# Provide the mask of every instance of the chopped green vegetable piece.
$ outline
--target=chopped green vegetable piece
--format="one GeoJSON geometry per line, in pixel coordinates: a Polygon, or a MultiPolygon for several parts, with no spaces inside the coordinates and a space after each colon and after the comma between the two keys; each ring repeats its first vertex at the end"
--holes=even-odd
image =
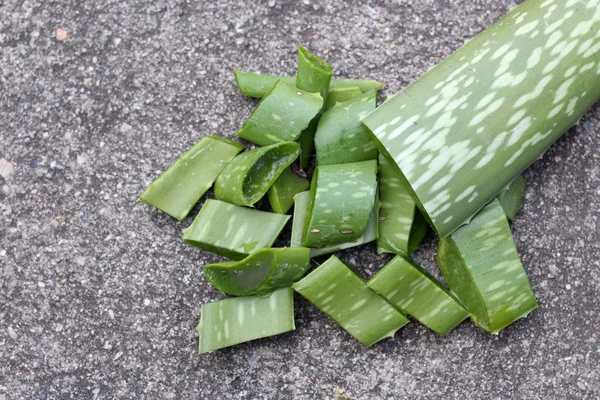
{"type": "Polygon", "coordinates": [[[519,174],[509,185],[506,189],[499,193],[497,198],[505,212],[510,222],[513,222],[521,207],[521,203],[523,195],[527,182],[526,178],[519,174]]]}
{"type": "Polygon", "coordinates": [[[436,232],[443,238],[464,224],[526,168],[537,159],[600,98],[600,70],[597,65],[600,54],[600,0],[575,1],[528,0],[510,11],[507,16],[473,39],[406,89],[391,98],[362,120],[380,143],[380,151],[397,164],[415,201],[436,232]]]}
{"type": "Polygon", "coordinates": [[[383,298],[370,289],[362,278],[336,257],[332,256],[324,263],[291,287],[324,312],[365,346],[369,346],[387,337],[392,337],[396,331],[409,322],[405,316],[383,298]]]}
{"type": "MultiPolygon", "coordinates": [[[[311,257],[316,257],[342,250],[358,246],[376,240],[378,235],[378,211],[379,207],[377,205],[373,208],[366,227],[362,235],[357,239],[350,241],[320,248],[318,249],[310,248],[311,257]]],[[[302,238],[310,196],[310,192],[306,191],[298,194],[294,197],[294,210],[292,222],[292,229],[290,247],[302,247],[302,238]]]]}
{"type": "Polygon", "coordinates": [[[323,98],[317,93],[309,93],[281,81],[274,85],[272,89],[259,103],[248,120],[237,133],[238,136],[263,146],[285,141],[295,141],[321,109],[323,104],[323,98]]]}
{"type": "Polygon", "coordinates": [[[310,181],[306,178],[300,176],[293,172],[291,167],[287,167],[273,184],[267,192],[270,204],[274,212],[285,214],[290,210],[294,203],[294,197],[295,195],[308,189],[310,185],[310,181]]]}
{"type": "Polygon", "coordinates": [[[357,85],[353,87],[349,87],[333,88],[330,87],[327,98],[323,107],[323,111],[327,111],[335,106],[339,103],[345,102],[355,97],[359,96],[363,93],[357,85]]]}
{"type": "Polygon", "coordinates": [[[377,160],[372,160],[353,163],[318,166],[315,170],[311,186],[310,199],[305,225],[302,243],[304,247],[320,248],[357,239],[363,234],[375,203],[377,183],[376,177],[377,169],[377,160]]]}
{"type": "Polygon", "coordinates": [[[389,301],[403,312],[410,315],[429,328],[441,335],[445,335],[469,316],[468,312],[453,295],[425,270],[401,256],[396,256],[368,282],[368,286],[377,293],[389,301]]]}
{"type": "Polygon", "coordinates": [[[201,305],[201,312],[200,321],[197,329],[199,337],[199,354],[205,353],[226,347],[257,339],[280,334],[291,331],[295,329],[293,304],[293,291],[290,287],[274,291],[269,297],[260,297],[254,296],[230,298],[201,305]]]}
{"type": "Polygon", "coordinates": [[[269,146],[257,148],[243,153],[234,158],[223,170],[215,182],[214,192],[217,199],[240,205],[251,206],[264,196],[275,181],[281,174],[300,154],[299,144],[295,142],[281,142],[269,146]]]}
{"type": "MultiPolygon", "coordinates": [[[[319,92],[325,102],[327,97],[333,69],[328,63],[319,57],[302,47],[298,47],[298,62],[296,82],[296,87],[309,92],[319,92]]],[[[307,169],[314,153],[314,139],[317,128],[317,125],[321,112],[312,120],[307,129],[303,131],[300,137],[300,142],[302,150],[302,164],[303,168],[307,169]]]]}
{"type": "Polygon", "coordinates": [[[259,249],[271,246],[291,216],[274,213],[265,212],[237,206],[217,200],[208,199],[205,203],[191,226],[184,230],[183,240],[189,244],[235,260],[239,260],[259,249]]]}
{"type": "Polygon", "coordinates": [[[377,253],[390,253],[408,255],[412,254],[420,244],[425,235],[428,226],[427,221],[423,218],[410,195],[404,188],[399,177],[388,161],[380,153],[379,158],[379,196],[381,203],[379,214],[379,236],[377,240],[377,253]]]}
{"type": "Polygon", "coordinates": [[[198,142],[155,180],[140,196],[141,200],[155,207],[181,221],[186,217],[197,202],[213,184],[218,175],[231,159],[243,150],[243,145],[217,136],[208,136],[203,138],[198,142]]]}
{"type": "Polygon", "coordinates": [[[205,278],[217,289],[230,295],[243,296],[268,293],[278,288],[289,286],[298,280],[303,276],[310,264],[310,250],[306,248],[269,248],[256,251],[241,261],[237,261],[206,265],[203,267],[205,278]]]}
{"type": "Polygon", "coordinates": [[[506,216],[498,201],[494,200],[474,217],[469,224],[461,227],[450,236],[440,240],[437,252],[437,261],[446,281],[451,289],[472,314],[471,319],[476,325],[489,332],[495,334],[516,320],[526,316],[537,307],[536,300],[516,250],[506,216]]]}
{"type": "MultiPolygon", "coordinates": [[[[296,76],[292,77],[283,77],[253,73],[244,71],[234,70],[234,76],[239,89],[241,93],[249,97],[262,98],[268,93],[278,80],[280,80],[290,85],[295,86],[296,82],[296,76]]],[[[383,88],[383,83],[373,80],[349,79],[337,79],[333,78],[330,83],[330,90],[334,89],[350,87],[358,87],[363,93],[372,89],[379,90],[383,88]]]]}
{"type": "Polygon", "coordinates": [[[316,134],[314,138],[317,156],[317,165],[325,165],[349,163],[377,159],[378,152],[370,136],[359,120],[376,107],[376,91],[370,91],[359,96],[340,104],[324,113],[319,120],[316,134]]]}

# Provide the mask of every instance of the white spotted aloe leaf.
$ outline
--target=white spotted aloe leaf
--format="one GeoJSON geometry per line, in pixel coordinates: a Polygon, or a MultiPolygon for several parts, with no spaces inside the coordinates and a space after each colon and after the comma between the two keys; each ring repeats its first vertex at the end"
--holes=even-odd
{"type": "Polygon", "coordinates": [[[205,353],[226,347],[257,339],[284,333],[295,329],[293,302],[293,291],[290,287],[274,291],[269,297],[248,296],[225,299],[201,305],[201,312],[200,321],[197,329],[199,337],[199,353],[205,353]]]}
{"type": "Polygon", "coordinates": [[[537,159],[600,98],[600,0],[527,0],[404,90],[390,98],[362,120],[373,135],[380,150],[397,169],[416,203],[437,233],[444,238],[466,222],[491,200],[519,174],[537,159]]]}

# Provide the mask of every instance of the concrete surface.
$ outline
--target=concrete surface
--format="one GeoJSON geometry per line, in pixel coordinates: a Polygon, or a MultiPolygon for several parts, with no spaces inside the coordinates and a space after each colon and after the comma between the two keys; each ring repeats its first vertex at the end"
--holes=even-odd
{"type": "MultiPolygon", "coordinates": [[[[180,223],[140,203],[135,196],[180,154],[204,135],[217,133],[232,137],[256,103],[237,93],[230,71],[234,68],[281,74],[294,74],[296,45],[305,45],[329,59],[340,77],[371,77],[386,82],[386,95],[398,91],[514,6],[509,0],[333,2],[303,1],[80,1],[0,0],[0,161],[0,288],[0,399],[320,399],[342,394],[353,399],[596,399],[600,397],[599,299],[600,287],[600,107],[596,106],[527,172],[530,181],[522,210],[514,226],[515,239],[541,308],[496,336],[485,334],[467,322],[443,339],[414,322],[391,339],[366,349],[298,296],[296,332],[198,356],[196,326],[201,304],[223,297],[204,281],[200,266],[218,258],[182,243],[181,234],[193,217],[180,223]]],[[[372,245],[358,251],[343,252],[342,256],[370,276],[390,257],[376,256],[372,245]]],[[[431,233],[415,258],[434,272],[435,239],[431,233]]]]}

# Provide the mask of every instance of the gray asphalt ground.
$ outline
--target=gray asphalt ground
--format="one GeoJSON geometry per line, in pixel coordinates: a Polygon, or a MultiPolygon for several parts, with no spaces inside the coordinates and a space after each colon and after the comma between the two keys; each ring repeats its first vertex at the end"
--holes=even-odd
{"type": "MultiPolygon", "coordinates": [[[[196,213],[180,223],[141,203],[136,196],[182,153],[204,135],[219,134],[232,138],[257,102],[238,94],[231,72],[233,68],[276,74],[295,74],[297,44],[306,46],[330,61],[339,77],[366,77],[386,82],[385,94],[396,93],[508,11],[514,4],[508,0],[335,2],[303,1],[84,1],[0,0],[0,399],[322,399],[346,396],[357,399],[600,399],[600,224],[600,108],[597,104],[527,172],[529,180],[523,207],[513,227],[515,241],[539,302],[539,309],[494,337],[466,322],[444,338],[413,322],[392,338],[366,349],[298,295],[295,332],[198,356],[196,328],[201,304],[224,297],[203,280],[201,265],[221,259],[184,244],[180,237],[196,213]],[[66,31],[67,40],[57,40],[57,28],[66,31]]],[[[372,245],[340,255],[370,277],[391,257],[377,255],[372,245]]],[[[436,274],[434,262],[435,236],[430,233],[414,258],[436,274]]]]}

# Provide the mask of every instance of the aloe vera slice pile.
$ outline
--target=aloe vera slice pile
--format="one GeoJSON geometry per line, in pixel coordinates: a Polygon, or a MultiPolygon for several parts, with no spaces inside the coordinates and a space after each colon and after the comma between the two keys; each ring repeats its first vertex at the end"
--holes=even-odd
{"type": "Polygon", "coordinates": [[[235,261],[204,265],[205,278],[217,289],[234,297],[202,305],[198,332],[200,353],[294,330],[293,290],[299,293],[366,347],[391,336],[412,318],[438,334],[445,335],[466,319],[493,335],[537,308],[535,296],[514,244],[509,223],[517,217],[527,180],[520,174],[600,97],[600,71],[595,60],[600,58],[600,1],[527,0],[409,87],[377,107],[377,93],[384,85],[374,80],[333,79],[333,67],[314,53],[299,47],[297,77],[278,77],[234,70],[235,79],[242,94],[262,99],[236,135],[259,146],[239,154],[243,145],[213,136],[202,139],[142,193],[141,199],[181,221],[214,182],[215,199],[207,199],[192,224],[184,232],[185,242],[235,261]],[[334,254],[321,262],[318,257],[376,241],[377,252],[396,256],[368,281],[334,254]],[[436,259],[447,286],[409,258],[421,242],[429,225],[440,237],[436,259]],[[271,248],[291,218],[290,247],[271,248]],[[321,263],[310,272],[311,258],[321,263]]]}

